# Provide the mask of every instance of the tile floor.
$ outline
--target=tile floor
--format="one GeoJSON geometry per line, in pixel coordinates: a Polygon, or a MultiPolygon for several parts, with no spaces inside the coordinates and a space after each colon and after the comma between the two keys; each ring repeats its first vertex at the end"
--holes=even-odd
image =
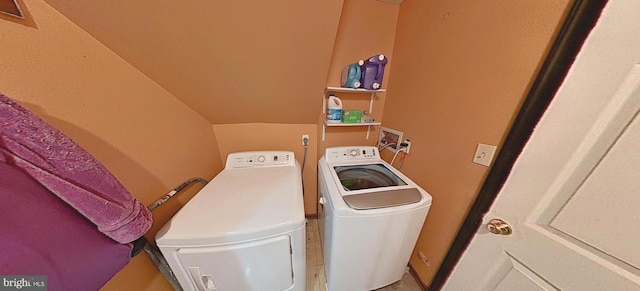
{"type": "MultiPolygon", "coordinates": [[[[308,219],[306,227],[306,285],[308,291],[325,291],[326,277],[324,269],[324,263],[320,239],[317,221],[316,219],[308,219]]],[[[411,274],[407,272],[400,281],[380,289],[376,289],[379,291],[401,290],[404,291],[423,291],[411,274]]]]}

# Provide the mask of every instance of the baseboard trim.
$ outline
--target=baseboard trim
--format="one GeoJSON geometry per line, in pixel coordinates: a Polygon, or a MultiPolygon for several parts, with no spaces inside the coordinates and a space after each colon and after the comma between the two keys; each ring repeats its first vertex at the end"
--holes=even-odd
{"type": "Polygon", "coordinates": [[[419,287],[424,291],[429,291],[429,287],[427,285],[420,277],[417,273],[416,271],[411,264],[411,263],[408,264],[409,270],[409,272],[417,283],[418,283],[419,287]]]}

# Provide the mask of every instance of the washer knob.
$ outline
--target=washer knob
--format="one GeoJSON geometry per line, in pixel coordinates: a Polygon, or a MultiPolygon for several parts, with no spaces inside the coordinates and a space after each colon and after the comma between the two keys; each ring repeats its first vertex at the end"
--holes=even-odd
{"type": "Polygon", "coordinates": [[[351,156],[355,156],[354,157],[358,155],[358,150],[354,149],[353,149],[352,150],[351,149],[349,153],[351,156]]]}
{"type": "Polygon", "coordinates": [[[258,161],[262,163],[263,161],[264,163],[266,159],[264,155],[261,155],[257,157],[258,161]]]}

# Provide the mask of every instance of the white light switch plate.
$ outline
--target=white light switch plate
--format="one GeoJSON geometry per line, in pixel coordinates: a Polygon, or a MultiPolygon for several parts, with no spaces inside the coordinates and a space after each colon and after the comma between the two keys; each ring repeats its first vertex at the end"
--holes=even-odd
{"type": "Polygon", "coordinates": [[[496,150],[496,146],[483,144],[478,144],[476,151],[474,155],[473,162],[482,165],[489,167],[493,159],[496,150]]]}

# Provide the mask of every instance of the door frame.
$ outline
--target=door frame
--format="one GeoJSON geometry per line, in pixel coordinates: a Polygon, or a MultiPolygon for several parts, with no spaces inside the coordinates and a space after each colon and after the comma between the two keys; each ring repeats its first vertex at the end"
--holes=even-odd
{"type": "Polygon", "coordinates": [[[608,0],[575,0],[572,4],[562,25],[523,103],[479,192],[447,254],[436,274],[428,290],[437,290],[441,289],[482,223],[483,216],[488,212],[507,178],[515,162],[562,83],[587,37],[596,24],[608,0]]]}

